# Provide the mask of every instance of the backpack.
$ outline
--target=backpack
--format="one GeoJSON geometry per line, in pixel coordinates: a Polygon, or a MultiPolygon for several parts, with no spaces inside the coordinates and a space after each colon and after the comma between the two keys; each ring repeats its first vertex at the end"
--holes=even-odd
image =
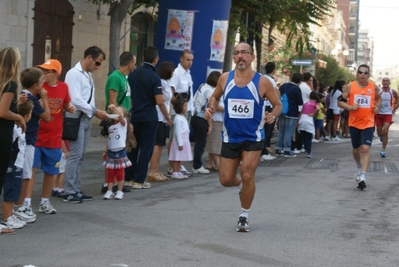
{"type": "Polygon", "coordinates": [[[281,94],[280,100],[282,104],[282,108],[281,115],[286,115],[290,109],[289,105],[289,101],[287,95],[288,92],[292,87],[287,90],[286,88],[285,91],[282,95],[281,94]]]}

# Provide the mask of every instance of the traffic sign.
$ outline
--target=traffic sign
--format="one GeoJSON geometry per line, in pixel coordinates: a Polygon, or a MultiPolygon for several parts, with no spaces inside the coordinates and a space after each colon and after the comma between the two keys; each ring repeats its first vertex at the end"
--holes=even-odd
{"type": "Polygon", "coordinates": [[[310,59],[298,59],[294,60],[291,60],[291,65],[296,66],[311,66],[312,64],[312,60],[310,59]]]}

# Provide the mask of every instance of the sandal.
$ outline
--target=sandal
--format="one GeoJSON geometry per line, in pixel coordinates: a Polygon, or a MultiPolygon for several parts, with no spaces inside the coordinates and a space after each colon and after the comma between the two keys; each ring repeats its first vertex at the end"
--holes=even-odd
{"type": "Polygon", "coordinates": [[[150,172],[147,177],[148,181],[151,182],[162,182],[166,181],[166,177],[164,176],[162,175],[164,174],[158,173],[154,173],[150,172]]]}
{"type": "Polygon", "coordinates": [[[11,228],[9,228],[9,227],[2,224],[0,224],[0,235],[11,235],[15,234],[15,231],[11,228]]]}
{"type": "Polygon", "coordinates": [[[138,183],[134,182],[132,184],[132,189],[147,189],[151,188],[151,184],[146,182],[142,183],[138,183]]]}

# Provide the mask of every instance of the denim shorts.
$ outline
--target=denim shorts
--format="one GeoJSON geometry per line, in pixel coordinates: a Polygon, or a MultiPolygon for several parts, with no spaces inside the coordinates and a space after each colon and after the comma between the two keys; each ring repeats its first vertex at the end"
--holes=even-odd
{"type": "Polygon", "coordinates": [[[59,167],[62,154],[62,152],[61,148],[51,148],[35,147],[34,159],[33,164],[33,168],[41,168],[45,174],[54,175],[58,175],[59,173],[59,167]]]}
{"type": "Polygon", "coordinates": [[[3,201],[6,202],[18,202],[18,201],[20,197],[22,185],[22,168],[19,168],[15,166],[10,166],[7,170],[7,172],[5,176],[5,180],[3,188],[3,201]]]}

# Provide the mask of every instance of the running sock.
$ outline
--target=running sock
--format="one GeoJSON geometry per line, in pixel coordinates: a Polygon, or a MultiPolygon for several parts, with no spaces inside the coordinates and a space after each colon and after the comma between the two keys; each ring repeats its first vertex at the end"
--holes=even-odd
{"type": "Polygon", "coordinates": [[[40,204],[44,204],[45,202],[49,202],[49,198],[43,198],[42,196],[40,204]]]}
{"type": "Polygon", "coordinates": [[[241,208],[241,212],[239,217],[244,217],[248,219],[250,209],[247,209],[241,208]]]}
{"type": "Polygon", "coordinates": [[[360,179],[361,181],[365,181],[366,179],[366,172],[363,172],[363,170],[360,174],[360,179]]]}
{"type": "Polygon", "coordinates": [[[29,205],[27,206],[31,206],[31,198],[24,198],[24,204],[29,205]]]}

